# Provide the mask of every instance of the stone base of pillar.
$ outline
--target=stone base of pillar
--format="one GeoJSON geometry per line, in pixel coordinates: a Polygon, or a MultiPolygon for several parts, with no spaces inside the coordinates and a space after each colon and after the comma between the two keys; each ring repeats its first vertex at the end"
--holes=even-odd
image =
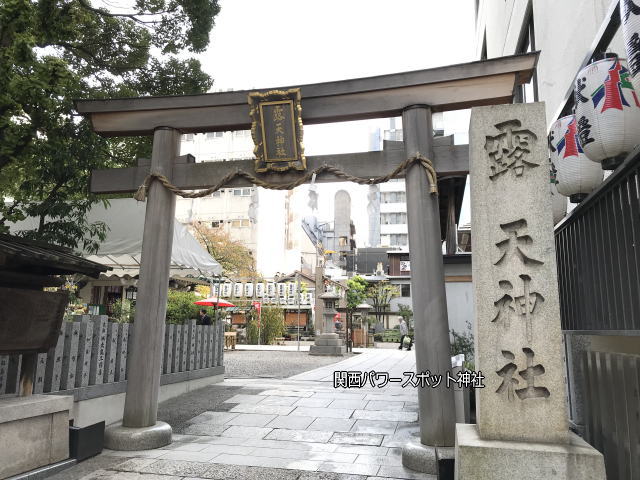
{"type": "Polygon", "coordinates": [[[116,450],[130,451],[135,450],[145,450],[159,448],[171,444],[172,440],[172,429],[170,425],[164,422],[158,421],[154,426],[138,428],[125,427],[121,423],[105,428],[104,446],[109,449],[116,450]]]}
{"type": "Polygon", "coordinates": [[[606,478],[603,455],[571,431],[568,444],[560,444],[487,440],[481,439],[476,424],[457,424],[455,453],[456,461],[456,480],[538,480],[544,479],[571,480],[602,480],[606,478]]]}
{"type": "MultiPolygon", "coordinates": [[[[441,475],[443,470],[453,466],[454,458],[454,447],[437,447],[424,445],[417,440],[412,440],[403,447],[402,454],[402,463],[404,467],[419,472],[435,475],[441,475]]],[[[442,476],[438,478],[449,478],[446,476],[442,476]]]]}
{"type": "Polygon", "coordinates": [[[346,347],[343,340],[335,333],[330,333],[328,334],[323,334],[316,336],[315,344],[310,347],[309,355],[338,356],[343,356],[346,352],[346,347]]]}

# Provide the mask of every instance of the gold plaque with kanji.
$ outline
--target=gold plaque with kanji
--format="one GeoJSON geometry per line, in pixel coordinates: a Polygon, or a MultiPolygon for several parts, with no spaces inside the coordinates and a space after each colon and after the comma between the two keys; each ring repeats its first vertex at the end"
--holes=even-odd
{"type": "Polygon", "coordinates": [[[306,162],[302,140],[301,97],[300,88],[283,91],[275,90],[264,93],[254,92],[249,94],[248,99],[252,124],[251,130],[254,143],[255,167],[256,172],[299,170],[306,170],[306,162]]]}

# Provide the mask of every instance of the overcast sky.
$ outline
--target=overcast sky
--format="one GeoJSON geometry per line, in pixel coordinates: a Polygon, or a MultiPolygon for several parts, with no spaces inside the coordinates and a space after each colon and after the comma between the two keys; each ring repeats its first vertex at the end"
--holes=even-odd
{"type": "MultiPolygon", "coordinates": [[[[393,2],[374,0],[327,0],[320,2],[297,0],[220,0],[221,10],[211,35],[211,44],[207,51],[199,56],[204,68],[215,80],[213,91],[291,86],[423,69],[475,60],[474,55],[474,0],[397,0],[393,2]]],[[[343,153],[368,150],[368,132],[375,127],[388,128],[388,119],[365,122],[349,122],[357,125],[342,124],[306,126],[304,142],[307,154],[343,153]]],[[[352,193],[352,214],[356,226],[358,246],[364,246],[368,228],[365,204],[366,188],[346,183],[320,186],[320,207],[317,213],[320,220],[332,220],[333,194],[340,188],[345,188],[352,193]]],[[[268,240],[269,234],[264,234],[266,225],[270,229],[280,222],[271,206],[282,205],[276,197],[280,192],[261,192],[259,225],[260,249],[278,251],[268,240]]],[[[462,133],[461,138],[466,144],[467,112],[456,112],[444,116],[446,133],[462,133]]],[[[297,196],[301,215],[311,214],[306,204],[306,187],[297,196]]],[[[274,266],[261,265],[269,276],[271,269],[282,270],[274,259],[274,266]]],[[[469,221],[468,208],[464,208],[461,224],[469,221]]]]}

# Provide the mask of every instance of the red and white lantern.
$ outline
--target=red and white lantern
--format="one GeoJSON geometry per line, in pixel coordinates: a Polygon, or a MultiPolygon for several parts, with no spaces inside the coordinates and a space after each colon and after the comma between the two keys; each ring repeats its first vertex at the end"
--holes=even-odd
{"type": "Polygon", "coordinates": [[[628,69],[624,60],[613,57],[594,62],[581,70],[576,79],[575,90],[575,114],[579,140],[585,155],[592,161],[602,163],[603,169],[615,169],[629,152],[640,142],[640,101],[630,81],[628,69]]]}
{"type": "Polygon", "coordinates": [[[621,0],[620,4],[621,24],[627,58],[628,60],[628,66],[631,82],[637,92],[640,92],[640,9],[633,0],[621,0]]]}
{"type": "Polygon", "coordinates": [[[576,119],[574,115],[558,118],[552,125],[549,135],[550,159],[556,171],[555,185],[558,193],[567,197],[574,203],[579,203],[603,181],[603,171],[599,164],[591,161],[584,155],[579,139],[576,119]]]}

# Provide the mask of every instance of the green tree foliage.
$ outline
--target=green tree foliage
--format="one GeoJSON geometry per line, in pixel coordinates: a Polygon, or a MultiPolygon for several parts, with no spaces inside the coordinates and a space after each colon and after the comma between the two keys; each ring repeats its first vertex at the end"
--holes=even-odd
{"type": "Polygon", "coordinates": [[[254,310],[247,317],[247,328],[246,332],[248,344],[258,344],[258,331],[260,335],[260,343],[264,345],[268,345],[273,343],[277,337],[282,337],[286,330],[284,323],[284,310],[278,307],[263,307],[260,316],[260,328],[258,328],[258,316],[254,310]]]}
{"type": "Polygon", "coordinates": [[[363,303],[366,297],[369,284],[363,277],[357,275],[352,277],[347,281],[346,300],[346,305],[349,310],[353,311],[359,304],[363,303]]]}
{"type": "Polygon", "coordinates": [[[390,284],[387,280],[384,281],[376,282],[369,287],[367,291],[367,297],[371,299],[374,314],[379,322],[381,314],[389,309],[391,299],[399,295],[400,293],[398,286],[390,284]]]}
{"type": "Polygon", "coordinates": [[[472,370],[474,369],[474,336],[472,332],[472,326],[470,321],[466,321],[467,330],[461,333],[451,329],[450,332],[453,339],[451,343],[451,355],[465,354],[465,359],[464,364],[465,368],[472,370]]]}
{"type": "Polygon", "coordinates": [[[174,55],[185,51],[200,52],[206,48],[215,16],[219,10],[216,0],[137,0],[129,11],[93,7],[89,0],[3,0],[0,6],[0,196],[11,201],[0,203],[0,231],[6,231],[9,223],[32,217],[38,219],[35,228],[21,232],[24,236],[94,251],[106,233],[106,226],[99,223],[89,224],[85,217],[92,204],[102,200],[88,191],[88,179],[92,169],[130,165],[139,156],[149,156],[151,139],[105,139],[93,134],[87,121],[75,113],[73,100],[79,98],[103,98],[151,95],[206,93],[213,83],[195,58],[181,59],[174,55]]]}
{"type": "Polygon", "coordinates": [[[196,296],[194,292],[185,292],[173,290],[169,290],[168,295],[166,315],[166,322],[174,324],[182,324],[191,319],[199,319],[199,309],[203,307],[194,304],[194,302],[201,298],[196,296]]]}

